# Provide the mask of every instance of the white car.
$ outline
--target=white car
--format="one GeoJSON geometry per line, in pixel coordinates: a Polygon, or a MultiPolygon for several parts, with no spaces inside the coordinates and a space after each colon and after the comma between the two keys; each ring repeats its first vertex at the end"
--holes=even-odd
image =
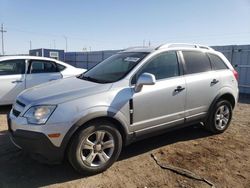
{"type": "Polygon", "coordinates": [[[0,58],[0,105],[6,105],[13,104],[16,98],[19,93],[26,89],[46,82],[64,78],[79,75],[86,71],[85,69],[76,68],[70,65],[60,61],[54,59],[42,57],[30,56],[4,56],[0,58]]]}

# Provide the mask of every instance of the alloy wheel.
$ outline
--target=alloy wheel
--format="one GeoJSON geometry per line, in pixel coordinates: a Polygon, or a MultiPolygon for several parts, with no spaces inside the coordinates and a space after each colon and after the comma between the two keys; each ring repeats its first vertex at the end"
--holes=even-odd
{"type": "Polygon", "coordinates": [[[225,129],[229,121],[230,117],[230,111],[228,106],[226,105],[221,105],[221,106],[217,108],[215,115],[215,125],[218,130],[222,130],[225,129]]]}
{"type": "Polygon", "coordinates": [[[86,137],[81,144],[81,158],[86,165],[92,167],[98,167],[104,165],[111,157],[114,151],[114,147],[115,147],[114,143],[114,139],[112,135],[108,132],[103,130],[99,130],[95,132],[86,137]]]}

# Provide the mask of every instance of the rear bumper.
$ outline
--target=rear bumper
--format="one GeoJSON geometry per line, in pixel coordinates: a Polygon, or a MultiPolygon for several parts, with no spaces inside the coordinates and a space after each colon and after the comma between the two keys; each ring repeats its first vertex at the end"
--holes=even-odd
{"type": "Polygon", "coordinates": [[[46,163],[54,164],[62,162],[62,161],[64,157],[64,147],[58,147],[54,146],[48,138],[44,134],[37,132],[25,130],[18,129],[14,132],[11,128],[11,120],[8,114],[8,129],[10,134],[11,140],[14,144],[14,145],[31,154],[32,157],[37,160],[41,162],[46,163]]]}

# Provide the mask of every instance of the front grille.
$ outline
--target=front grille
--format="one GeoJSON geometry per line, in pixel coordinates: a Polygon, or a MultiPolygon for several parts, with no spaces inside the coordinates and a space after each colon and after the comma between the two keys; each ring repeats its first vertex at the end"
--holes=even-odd
{"type": "Polygon", "coordinates": [[[15,117],[18,117],[19,116],[21,112],[18,111],[14,109],[13,108],[12,112],[15,117]]]}
{"type": "Polygon", "coordinates": [[[16,103],[23,107],[25,107],[25,104],[24,104],[18,100],[16,100],[16,103]]]}
{"type": "Polygon", "coordinates": [[[18,117],[24,109],[26,105],[20,101],[18,100],[16,100],[16,102],[13,106],[13,108],[12,112],[15,117],[18,117]]]}

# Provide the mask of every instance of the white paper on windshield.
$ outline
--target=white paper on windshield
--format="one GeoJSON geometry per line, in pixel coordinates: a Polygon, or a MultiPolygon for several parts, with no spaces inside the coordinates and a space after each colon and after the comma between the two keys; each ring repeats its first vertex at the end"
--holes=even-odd
{"type": "Polygon", "coordinates": [[[141,59],[137,57],[127,57],[123,60],[129,62],[136,62],[141,59]]]}

